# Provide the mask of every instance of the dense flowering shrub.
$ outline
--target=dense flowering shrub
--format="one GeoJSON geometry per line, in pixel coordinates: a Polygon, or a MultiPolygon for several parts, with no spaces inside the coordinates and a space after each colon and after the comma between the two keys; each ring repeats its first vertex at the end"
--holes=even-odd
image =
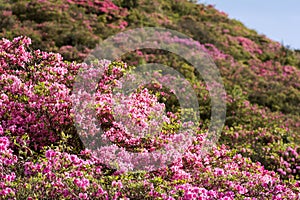
{"type": "MultiPolygon", "coordinates": [[[[5,199],[37,199],[41,197],[56,199],[212,199],[299,199],[300,136],[299,95],[300,86],[299,57],[296,53],[244,26],[239,21],[228,19],[226,14],[218,11],[211,5],[195,5],[184,0],[174,1],[165,0],[161,1],[110,0],[92,1],[87,0],[35,1],[18,1],[4,0],[0,7],[0,36],[11,40],[1,39],[0,44],[0,195],[5,199]],[[211,109],[209,93],[207,87],[191,65],[178,56],[161,50],[141,49],[124,55],[121,59],[128,63],[104,61],[98,63],[104,70],[104,75],[97,85],[94,105],[80,105],[86,99],[94,96],[84,92],[79,100],[72,93],[75,77],[81,69],[90,69],[83,87],[90,85],[89,76],[93,76],[93,65],[71,63],[63,60],[83,60],[100,40],[127,28],[133,28],[140,26],[161,26],[171,28],[186,34],[198,41],[199,48],[203,48],[217,64],[225,84],[227,109],[226,125],[220,137],[220,143],[206,158],[201,155],[202,144],[209,122],[211,109]],[[159,63],[171,66],[186,77],[197,93],[200,107],[200,129],[194,130],[198,135],[188,146],[183,158],[177,158],[166,167],[153,171],[125,172],[135,165],[110,166],[98,155],[115,156],[115,160],[121,163],[130,158],[129,152],[155,151],[176,138],[172,135],[184,126],[180,120],[178,100],[173,92],[156,83],[141,88],[129,96],[119,95],[117,100],[113,90],[121,84],[119,80],[122,76],[130,71],[131,66],[150,62],[159,63]],[[101,136],[114,145],[99,152],[95,151],[99,128],[106,133],[101,136]],[[75,115],[74,102],[96,117],[93,121],[87,116],[75,115]],[[22,34],[32,37],[16,37],[22,34]],[[85,125],[77,127],[76,122],[85,125]],[[59,52],[63,55],[53,53],[46,52],[59,52]],[[164,125],[158,126],[162,120],[164,125]]],[[[192,40],[175,38],[164,35],[157,34],[155,38],[168,43],[177,42],[188,46],[192,40]]],[[[162,81],[171,81],[172,77],[165,76],[161,77],[157,76],[162,81]]]]}
{"type": "MultiPolygon", "coordinates": [[[[76,130],[74,126],[74,115],[71,104],[74,100],[71,91],[75,77],[81,69],[86,68],[93,72],[93,67],[87,65],[64,62],[59,54],[48,53],[37,50],[29,52],[30,39],[26,37],[19,37],[11,41],[4,39],[0,41],[1,85],[0,165],[1,195],[7,199],[35,199],[41,197],[60,199],[127,199],[232,199],[236,198],[253,199],[265,198],[280,199],[299,199],[299,182],[291,179],[298,179],[299,152],[294,144],[276,149],[276,141],[283,140],[287,130],[272,128],[271,121],[276,124],[276,117],[265,113],[265,121],[258,121],[256,127],[267,126],[251,133],[248,131],[254,126],[224,130],[223,140],[228,137],[232,141],[228,145],[237,150],[231,150],[223,145],[218,145],[207,155],[203,157],[202,146],[206,136],[205,129],[197,130],[197,136],[188,146],[182,157],[175,158],[168,166],[159,169],[147,171],[127,172],[121,168],[115,169],[105,164],[95,152],[82,147],[76,138],[76,130]],[[255,163],[238,153],[238,151],[254,160],[258,160],[263,163],[268,161],[267,166],[274,164],[270,169],[275,171],[268,171],[259,163],[255,163]],[[259,146],[259,140],[267,140],[267,144],[275,147],[267,150],[259,146]],[[266,156],[270,161],[262,157],[256,158],[257,154],[252,151],[269,152],[266,156]],[[279,173],[283,178],[286,176],[292,180],[286,183],[280,178],[279,173]],[[252,148],[246,145],[252,142],[257,145],[252,148]],[[249,140],[249,135],[253,135],[253,140],[249,140]]],[[[146,88],[142,88],[126,98],[121,99],[122,103],[118,106],[128,106],[127,113],[121,116],[130,116],[130,120],[118,121],[112,117],[111,112],[114,108],[116,112],[122,108],[110,107],[112,91],[120,82],[118,81],[128,68],[127,64],[107,61],[100,61],[98,65],[104,66],[104,74],[97,84],[95,109],[98,122],[102,127],[107,137],[115,144],[128,149],[140,147],[151,149],[154,143],[145,143],[151,146],[140,146],[144,141],[140,141],[140,135],[129,135],[156,125],[156,121],[148,117],[164,108],[164,104],[157,101],[157,97],[146,88]]],[[[256,106],[251,105],[249,101],[244,101],[238,89],[227,98],[230,105],[236,104],[240,111],[253,112],[250,116],[255,117],[255,113],[262,114],[269,111],[261,110],[256,106]]],[[[166,116],[160,115],[167,123],[164,128],[164,134],[173,133],[175,127],[181,124],[174,114],[170,113],[166,116]]],[[[90,85],[88,81],[83,83],[83,87],[90,85]]],[[[206,89],[200,83],[199,88],[206,89]]],[[[84,133],[93,134],[93,130],[84,133]]],[[[171,138],[163,137],[167,142],[171,138]]],[[[160,90],[152,90],[157,92],[161,95],[160,90]]]]}
{"type": "MultiPolygon", "coordinates": [[[[4,176],[4,183],[7,184],[2,191],[3,196],[20,199],[33,199],[43,196],[49,198],[84,199],[116,199],[120,198],[181,199],[195,199],[199,198],[208,199],[226,199],[243,198],[258,199],[262,197],[266,198],[281,199],[295,199],[299,198],[299,182],[294,185],[288,184],[284,184],[274,172],[267,171],[259,163],[252,163],[249,159],[243,158],[240,154],[227,150],[224,146],[215,149],[209,156],[202,158],[199,154],[201,151],[201,144],[194,144],[189,150],[181,159],[176,161],[167,168],[152,172],[118,173],[113,174],[99,162],[98,158],[93,156],[89,151],[85,150],[78,155],[69,154],[63,152],[65,145],[58,146],[56,150],[50,149],[46,150],[42,156],[35,162],[31,161],[23,162],[11,156],[6,158],[10,161],[4,165],[4,172],[9,169],[6,165],[18,162],[22,163],[23,172],[18,176],[13,172],[14,168],[10,168],[10,174],[4,176]]],[[[3,137],[1,139],[4,150],[9,143],[8,138],[3,137]]],[[[3,161],[3,155],[10,155],[1,150],[3,161]]],[[[200,142],[204,139],[200,137],[196,140],[200,142]]]]}
{"type": "Polygon", "coordinates": [[[31,42],[30,38],[22,37],[18,37],[11,42],[5,39],[1,40],[1,45],[0,49],[1,53],[0,61],[1,65],[0,85],[1,91],[1,106],[0,110],[1,116],[1,124],[4,133],[14,136],[21,136],[27,133],[31,139],[30,146],[34,146],[36,150],[42,146],[51,144],[59,139],[58,133],[62,131],[68,132],[72,131],[72,120],[70,116],[70,87],[73,79],[74,71],[80,67],[74,63],[70,64],[63,62],[61,56],[58,54],[42,52],[38,50],[34,51],[29,51],[27,49],[31,42]]]}
{"type": "Polygon", "coordinates": [[[10,188],[10,186],[14,181],[16,177],[16,175],[14,171],[12,171],[13,167],[12,167],[18,160],[16,156],[13,153],[9,146],[10,143],[9,138],[5,137],[0,137],[0,156],[1,154],[0,161],[0,181],[1,179],[0,192],[1,196],[6,197],[15,194],[14,190],[10,188]]]}

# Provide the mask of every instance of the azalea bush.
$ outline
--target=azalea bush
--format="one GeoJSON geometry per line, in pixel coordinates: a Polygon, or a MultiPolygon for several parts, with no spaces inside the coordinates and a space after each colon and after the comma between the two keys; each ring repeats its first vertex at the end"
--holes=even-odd
{"type": "MultiPolygon", "coordinates": [[[[249,159],[256,155],[251,153],[251,147],[243,150],[245,157],[238,153],[240,143],[236,143],[237,150],[231,150],[223,145],[217,145],[207,155],[203,156],[203,145],[206,140],[206,129],[195,130],[196,135],[183,154],[164,167],[156,169],[131,172],[120,166],[116,168],[107,164],[96,152],[85,148],[81,141],[74,123],[76,115],[71,104],[75,102],[71,90],[74,84],[76,75],[84,68],[90,69],[89,74],[93,72],[92,67],[85,64],[77,64],[63,61],[59,54],[47,53],[42,51],[29,49],[30,39],[26,37],[18,37],[12,41],[1,39],[1,123],[0,130],[1,138],[0,143],[1,163],[1,195],[8,199],[36,199],[42,196],[49,198],[82,199],[116,199],[120,198],[177,199],[195,199],[199,198],[212,199],[256,198],[293,199],[299,198],[299,189],[297,159],[299,155],[293,146],[282,150],[271,149],[278,152],[286,161],[277,162],[276,157],[271,162],[277,163],[278,169],[279,174],[273,171],[268,171],[259,163],[254,163],[249,159]],[[284,182],[279,175],[295,175],[291,182],[284,182]]],[[[130,67],[123,63],[102,61],[94,64],[103,66],[104,74],[98,83],[99,88],[96,93],[96,119],[108,139],[116,145],[127,150],[137,150],[141,148],[149,150],[153,147],[158,148],[161,143],[157,143],[153,140],[140,140],[142,136],[130,135],[148,127],[155,126],[155,119],[150,121],[152,113],[164,108],[164,104],[159,102],[153,90],[144,88],[124,99],[121,105],[127,105],[129,113],[122,116],[131,116],[129,121],[115,121],[111,111],[110,102],[113,88],[117,87],[119,78],[126,73],[130,67]],[[142,101],[144,106],[137,107],[142,101]],[[124,125],[128,125],[129,129],[124,129],[124,125]]],[[[175,112],[161,117],[166,123],[161,134],[155,137],[174,136],[174,127],[183,125],[176,118],[175,112]]],[[[232,135],[230,130],[224,129],[224,138],[232,135]]],[[[158,141],[169,141],[173,138],[162,137],[158,141]]],[[[100,155],[109,155],[111,151],[102,151],[100,155]]],[[[89,138],[94,132],[90,128],[90,132],[85,131],[89,138]]],[[[244,129],[240,134],[248,134],[244,129]]],[[[89,126],[84,121],[78,121],[89,126]]],[[[263,159],[253,158],[260,160],[263,164],[263,159]]]]}
{"type": "MultiPolygon", "coordinates": [[[[174,2],[169,0],[157,1],[134,0],[130,1],[117,0],[81,1],[74,0],[48,1],[18,1],[4,0],[0,6],[0,134],[0,194],[2,199],[38,199],[42,197],[52,199],[259,199],[299,199],[300,187],[300,118],[299,114],[300,94],[299,52],[291,50],[246,27],[240,22],[228,18],[227,14],[219,11],[210,5],[196,4],[183,0],[174,2]],[[171,52],[159,49],[136,49],[121,56],[117,61],[97,60],[81,63],[100,41],[123,30],[142,26],[163,27],[174,29],[194,39],[177,37],[157,32],[151,37],[159,45],[166,44],[185,53],[183,47],[201,49],[216,65],[222,77],[226,93],[222,96],[226,102],[226,118],[217,145],[207,143],[212,112],[212,97],[203,78],[188,61],[189,57],[183,58],[171,52]],[[195,93],[200,107],[193,110],[181,109],[179,93],[188,101],[193,97],[186,92],[189,85],[195,93]],[[122,90],[138,71],[146,71],[143,84],[130,92],[122,90]],[[158,63],[171,67],[183,76],[170,76],[148,68],[148,63],[158,63]],[[196,113],[201,115],[196,121],[183,120],[184,115],[191,116],[196,113]],[[178,91],[166,87],[174,86],[178,91]]],[[[119,48],[127,49],[127,41],[141,41],[123,36],[113,38],[119,48]]]]}

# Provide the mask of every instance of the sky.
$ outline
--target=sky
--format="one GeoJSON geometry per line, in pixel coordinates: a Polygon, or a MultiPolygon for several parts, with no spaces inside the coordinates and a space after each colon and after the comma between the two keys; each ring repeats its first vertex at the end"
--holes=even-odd
{"type": "Polygon", "coordinates": [[[223,11],[228,14],[230,18],[236,19],[242,22],[249,28],[256,30],[259,34],[263,34],[272,39],[279,42],[284,44],[285,46],[289,45],[292,49],[300,49],[300,1],[298,0],[231,0],[198,0],[199,3],[212,4],[219,10],[223,11]]]}

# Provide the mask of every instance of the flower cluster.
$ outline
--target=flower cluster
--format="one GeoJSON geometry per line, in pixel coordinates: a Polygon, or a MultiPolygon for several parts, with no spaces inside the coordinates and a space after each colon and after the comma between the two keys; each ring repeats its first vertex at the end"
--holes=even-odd
{"type": "MultiPolygon", "coordinates": [[[[12,151],[9,147],[10,142],[8,137],[0,137],[0,178],[1,182],[0,187],[0,195],[5,198],[15,194],[14,190],[11,188],[11,184],[15,181],[16,175],[14,171],[12,171],[13,167],[13,165],[17,163],[18,159],[17,156],[13,155],[12,151]]],[[[1,125],[0,124],[0,129],[2,129],[1,125]]]]}
{"type": "Polygon", "coordinates": [[[0,59],[2,72],[0,76],[1,100],[1,106],[0,110],[1,116],[1,124],[4,132],[13,136],[21,136],[28,133],[32,139],[29,143],[37,149],[42,146],[53,143],[59,139],[57,133],[61,131],[69,132],[72,125],[72,120],[70,116],[70,88],[68,88],[73,80],[73,75],[80,65],[72,64],[68,64],[64,62],[59,54],[48,53],[37,50],[32,52],[26,49],[30,43],[30,39],[25,37],[16,38],[11,42],[5,39],[0,42],[0,47],[1,55],[0,59]]]}

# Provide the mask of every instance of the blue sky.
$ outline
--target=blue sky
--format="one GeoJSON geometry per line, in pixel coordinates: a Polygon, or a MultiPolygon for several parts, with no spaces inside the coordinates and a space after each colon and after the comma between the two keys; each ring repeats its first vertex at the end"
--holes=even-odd
{"type": "Polygon", "coordinates": [[[300,0],[268,0],[270,1],[262,0],[198,0],[199,3],[213,4],[219,10],[221,10],[228,14],[230,18],[234,18],[244,23],[248,28],[255,29],[258,33],[263,34],[272,39],[296,49],[300,49],[300,0]]]}

